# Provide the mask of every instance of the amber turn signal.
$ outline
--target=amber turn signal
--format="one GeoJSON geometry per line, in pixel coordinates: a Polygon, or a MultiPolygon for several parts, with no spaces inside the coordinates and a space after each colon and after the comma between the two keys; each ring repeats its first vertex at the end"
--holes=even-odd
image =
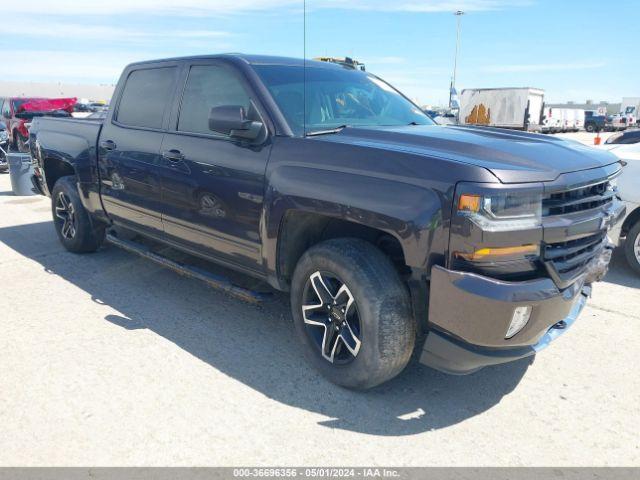
{"type": "Polygon", "coordinates": [[[458,212],[465,212],[476,213],[480,211],[481,197],[480,195],[464,194],[460,196],[458,204],[458,212]]]}
{"type": "Polygon", "coordinates": [[[485,260],[497,257],[502,257],[514,255],[523,255],[539,254],[539,247],[536,245],[524,245],[522,246],[491,248],[482,248],[472,253],[455,252],[455,255],[466,260],[473,261],[485,260]]]}

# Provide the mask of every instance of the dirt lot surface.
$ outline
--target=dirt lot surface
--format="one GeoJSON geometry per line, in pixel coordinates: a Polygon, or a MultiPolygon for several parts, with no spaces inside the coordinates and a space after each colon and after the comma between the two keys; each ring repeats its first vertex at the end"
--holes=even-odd
{"type": "Polygon", "coordinates": [[[487,369],[466,377],[451,377],[421,366],[412,366],[394,381],[367,393],[355,393],[330,385],[304,363],[291,325],[286,295],[262,307],[253,307],[109,245],[96,254],[77,256],[62,250],[53,230],[48,198],[12,196],[6,173],[0,178],[0,465],[114,466],[119,465],[473,465],[640,466],[640,347],[640,277],[634,276],[618,251],[607,279],[594,288],[594,297],[572,329],[535,359],[487,369]]]}

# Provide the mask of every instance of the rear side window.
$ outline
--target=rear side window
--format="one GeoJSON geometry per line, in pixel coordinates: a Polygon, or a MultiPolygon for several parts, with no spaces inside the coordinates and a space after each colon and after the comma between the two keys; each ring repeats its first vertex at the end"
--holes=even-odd
{"type": "Polygon", "coordinates": [[[176,70],[174,66],[161,68],[138,70],[132,72],[127,79],[119,106],[117,117],[119,123],[129,126],[152,128],[158,129],[162,127],[164,113],[167,106],[173,97],[172,89],[176,70]]]}
{"type": "Polygon", "coordinates": [[[207,65],[209,66],[195,66],[191,67],[183,97],[178,126],[178,130],[183,132],[207,134],[211,135],[215,134],[209,128],[208,121],[211,108],[226,105],[241,106],[245,108],[245,112],[249,112],[250,98],[237,76],[231,71],[221,66],[207,65]]]}

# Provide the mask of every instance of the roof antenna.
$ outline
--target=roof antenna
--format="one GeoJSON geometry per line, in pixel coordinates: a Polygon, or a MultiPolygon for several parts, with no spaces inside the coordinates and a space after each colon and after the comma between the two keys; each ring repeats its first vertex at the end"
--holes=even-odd
{"type": "Polygon", "coordinates": [[[306,71],[306,63],[307,59],[306,48],[307,37],[306,28],[306,0],[303,0],[303,137],[306,137],[307,131],[307,119],[306,104],[307,106],[306,97],[306,84],[307,80],[306,71]]]}

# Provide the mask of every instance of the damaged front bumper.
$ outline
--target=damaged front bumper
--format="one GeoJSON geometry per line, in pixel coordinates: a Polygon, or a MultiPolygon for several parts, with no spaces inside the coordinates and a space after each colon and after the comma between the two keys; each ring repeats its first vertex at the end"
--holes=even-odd
{"type": "Polygon", "coordinates": [[[606,274],[612,250],[608,244],[590,263],[583,275],[567,288],[560,290],[550,278],[519,282],[506,282],[471,273],[448,270],[439,266],[433,267],[430,290],[429,315],[430,329],[419,362],[449,374],[469,374],[487,366],[509,362],[533,355],[547,346],[569,328],[575,321],[584,307],[591,292],[590,284],[601,279],[606,274]],[[504,338],[517,307],[531,307],[531,315],[524,328],[510,339],[504,338]]]}

